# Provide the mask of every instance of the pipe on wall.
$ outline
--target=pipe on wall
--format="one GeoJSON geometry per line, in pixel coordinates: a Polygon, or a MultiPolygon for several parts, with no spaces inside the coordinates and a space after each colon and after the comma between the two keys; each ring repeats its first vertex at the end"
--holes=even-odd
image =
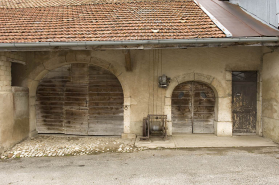
{"type": "Polygon", "coordinates": [[[69,42],[48,42],[26,43],[0,43],[0,49],[3,48],[18,48],[39,47],[70,47],[89,46],[93,46],[124,45],[134,45],[163,44],[196,44],[217,43],[235,43],[256,42],[277,42],[279,41],[279,37],[243,37],[239,38],[219,38],[187,39],[163,40],[152,40],[130,41],[101,41],[69,42]]]}

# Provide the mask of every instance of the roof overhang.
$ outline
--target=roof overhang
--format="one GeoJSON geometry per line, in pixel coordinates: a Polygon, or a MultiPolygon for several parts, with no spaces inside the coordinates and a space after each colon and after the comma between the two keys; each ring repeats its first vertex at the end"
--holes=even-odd
{"type": "Polygon", "coordinates": [[[241,46],[279,46],[279,37],[244,37],[238,38],[232,37],[234,38],[206,38],[188,39],[166,40],[153,40],[119,41],[98,41],[76,42],[50,42],[28,43],[0,43],[0,51],[33,51],[56,50],[83,50],[106,49],[168,49],[172,48],[174,49],[178,48],[199,47],[218,47],[241,46]]]}
{"type": "Polygon", "coordinates": [[[227,1],[211,0],[195,0],[198,2],[220,22],[232,35],[232,37],[274,37],[279,36],[279,30],[277,30],[265,24],[251,16],[241,9],[238,5],[232,4],[227,1]]]}

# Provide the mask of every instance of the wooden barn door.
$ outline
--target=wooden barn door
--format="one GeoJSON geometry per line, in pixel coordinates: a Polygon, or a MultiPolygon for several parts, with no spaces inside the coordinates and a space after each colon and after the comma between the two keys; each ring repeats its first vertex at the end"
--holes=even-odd
{"type": "Polygon", "coordinates": [[[65,96],[64,94],[65,99],[64,108],[64,128],[65,134],[88,135],[88,64],[84,64],[71,64],[70,73],[70,81],[66,83],[65,88],[65,96]]]}
{"type": "Polygon", "coordinates": [[[233,72],[232,75],[232,103],[233,123],[233,133],[256,133],[257,109],[257,72],[253,71],[249,71],[251,72],[233,72]]]}
{"type": "Polygon", "coordinates": [[[37,103],[36,107],[37,117],[37,129],[39,133],[58,133],[82,135],[121,135],[123,131],[123,107],[124,99],[121,84],[113,74],[106,70],[96,66],[85,64],[70,64],[51,71],[41,80],[37,90],[37,103]]]}
{"type": "Polygon", "coordinates": [[[124,109],[123,108],[124,100],[123,91],[120,83],[116,77],[110,72],[106,70],[96,66],[89,66],[89,118],[88,120],[89,124],[88,135],[121,135],[123,132],[123,113],[124,109]]]}
{"type": "Polygon", "coordinates": [[[179,133],[214,133],[214,117],[215,97],[214,92],[208,85],[198,82],[186,82],[178,85],[174,90],[172,96],[172,121],[173,125],[172,128],[174,134],[179,133]]]}

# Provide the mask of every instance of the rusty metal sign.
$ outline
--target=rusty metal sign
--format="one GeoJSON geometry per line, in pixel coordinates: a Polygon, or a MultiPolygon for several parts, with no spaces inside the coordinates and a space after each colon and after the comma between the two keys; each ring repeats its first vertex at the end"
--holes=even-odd
{"type": "Polygon", "coordinates": [[[192,81],[193,82],[187,82],[179,84],[174,90],[172,96],[172,121],[173,125],[172,129],[174,134],[179,133],[214,133],[214,126],[215,104],[215,96],[214,92],[211,87],[205,84],[200,82],[196,82],[192,81]]]}
{"type": "Polygon", "coordinates": [[[256,132],[257,110],[257,72],[251,71],[253,72],[250,71],[246,72],[232,72],[232,103],[233,125],[233,133],[254,133],[256,132]]]}

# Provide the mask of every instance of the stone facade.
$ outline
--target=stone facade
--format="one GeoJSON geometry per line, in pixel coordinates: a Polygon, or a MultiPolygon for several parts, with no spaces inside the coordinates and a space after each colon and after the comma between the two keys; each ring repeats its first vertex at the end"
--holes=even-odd
{"type": "Polygon", "coordinates": [[[6,56],[0,56],[0,91],[5,92],[11,91],[11,62],[8,61],[6,56]]]}
{"type": "Polygon", "coordinates": [[[179,49],[173,50],[131,50],[132,68],[132,72],[126,71],[125,66],[125,56],[121,50],[89,51],[29,52],[26,59],[28,62],[24,69],[22,85],[29,88],[30,132],[36,134],[36,109],[35,105],[36,97],[36,89],[41,80],[49,71],[70,63],[87,63],[99,66],[109,70],[117,77],[122,86],[124,94],[124,137],[129,137],[134,134],[139,135],[142,133],[142,119],[149,114],[166,114],[168,117],[169,134],[172,134],[171,127],[172,123],[171,118],[171,99],[172,91],[178,84],[188,81],[199,81],[207,84],[214,90],[217,97],[215,115],[215,134],[219,136],[232,136],[231,93],[232,90],[231,71],[247,71],[252,70],[260,72],[261,67],[262,47],[231,47],[229,48],[190,48],[186,50],[179,49]],[[170,86],[166,89],[158,88],[158,76],[165,74],[171,78],[170,86]]]}
{"type": "Polygon", "coordinates": [[[0,57],[0,118],[0,154],[4,150],[24,139],[28,137],[29,133],[29,116],[28,101],[29,97],[28,92],[28,88],[18,87],[11,87],[11,63],[9,59],[5,53],[0,57]]]}
{"type": "Polygon", "coordinates": [[[278,142],[278,121],[276,116],[278,107],[277,103],[278,90],[277,69],[278,51],[260,47],[239,47],[219,48],[190,48],[186,50],[181,49],[149,50],[131,50],[132,71],[126,71],[125,66],[125,54],[120,50],[88,51],[57,51],[25,52],[23,57],[18,59],[28,61],[16,75],[22,77],[17,81],[21,86],[29,89],[29,94],[26,98],[28,91],[25,89],[11,91],[11,65],[6,56],[1,56],[0,84],[1,90],[0,96],[2,104],[0,106],[0,139],[2,148],[10,146],[28,135],[36,134],[36,91],[41,79],[51,70],[70,63],[86,63],[96,65],[106,69],[113,73],[118,79],[122,85],[124,96],[124,128],[122,137],[133,137],[142,133],[142,119],[149,114],[166,114],[168,117],[168,134],[172,135],[171,101],[172,91],[178,84],[189,81],[196,81],[204,83],[210,86],[215,93],[216,100],[215,111],[215,134],[218,136],[232,136],[232,71],[258,71],[257,112],[257,134],[266,136],[278,142]],[[165,74],[171,79],[168,89],[163,89],[158,87],[158,76],[165,74]],[[20,137],[16,139],[11,138],[11,133],[22,133],[20,137]],[[18,113],[15,110],[15,106],[21,106],[18,113]],[[18,124],[16,127],[16,122],[23,126],[20,130],[18,124]]]}

